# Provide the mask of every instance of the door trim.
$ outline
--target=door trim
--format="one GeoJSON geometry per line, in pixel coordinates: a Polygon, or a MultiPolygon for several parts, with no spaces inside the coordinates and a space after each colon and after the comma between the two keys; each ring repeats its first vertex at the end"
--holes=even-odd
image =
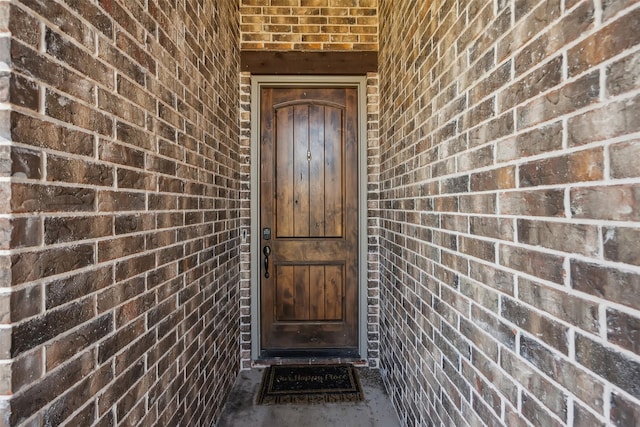
{"type": "Polygon", "coordinates": [[[367,175],[366,76],[251,76],[251,159],[250,204],[251,214],[250,225],[251,269],[251,361],[259,360],[260,350],[260,293],[259,289],[260,265],[260,214],[259,210],[260,198],[260,146],[259,142],[260,124],[260,90],[263,86],[278,87],[292,87],[307,86],[324,87],[333,86],[358,88],[358,224],[359,228],[358,249],[358,346],[361,360],[366,360],[367,352],[367,248],[367,175]]]}

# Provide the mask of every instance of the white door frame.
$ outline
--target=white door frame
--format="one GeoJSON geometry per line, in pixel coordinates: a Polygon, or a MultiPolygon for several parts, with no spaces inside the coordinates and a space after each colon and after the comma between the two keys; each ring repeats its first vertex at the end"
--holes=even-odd
{"type": "Polygon", "coordinates": [[[355,87],[358,91],[358,214],[359,221],[358,262],[358,309],[359,345],[360,359],[367,360],[367,226],[367,141],[366,76],[251,76],[251,180],[250,184],[251,196],[251,231],[250,235],[251,269],[251,361],[259,360],[260,350],[260,260],[260,216],[259,212],[260,198],[260,146],[259,142],[260,126],[260,89],[264,86],[272,87],[277,86],[287,87],[304,86],[327,87],[355,87]]]}

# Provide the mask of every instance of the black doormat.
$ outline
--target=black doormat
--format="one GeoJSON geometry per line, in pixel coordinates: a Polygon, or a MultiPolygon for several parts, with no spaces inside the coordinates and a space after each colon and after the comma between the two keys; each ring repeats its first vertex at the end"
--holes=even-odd
{"type": "Polygon", "coordinates": [[[266,405],[275,404],[298,404],[321,403],[348,402],[362,401],[364,398],[357,371],[352,365],[345,364],[337,365],[277,365],[266,368],[263,375],[257,403],[266,405]]]}

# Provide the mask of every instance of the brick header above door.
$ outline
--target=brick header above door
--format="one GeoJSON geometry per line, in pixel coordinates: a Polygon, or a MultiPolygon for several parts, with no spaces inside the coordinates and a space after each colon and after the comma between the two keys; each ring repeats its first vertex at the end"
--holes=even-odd
{"type": "Polygon", "coordinates": [[[378,51],[378,0],[240,0],[241,27],[241,50],[314,51],[378,51]]]}

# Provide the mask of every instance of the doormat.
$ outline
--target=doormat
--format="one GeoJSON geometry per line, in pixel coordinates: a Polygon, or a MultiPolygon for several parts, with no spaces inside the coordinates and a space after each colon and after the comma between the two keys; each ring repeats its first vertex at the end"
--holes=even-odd
{"type": "Polygon", "coordinates": [[[357,371],[352,365],[345,364],[337,365],[274,365],[265,369],[263,376],[257,403],[265,405],[278,404],[303,404],[349,402],[363,401],[364,397],[357,371]]]}

